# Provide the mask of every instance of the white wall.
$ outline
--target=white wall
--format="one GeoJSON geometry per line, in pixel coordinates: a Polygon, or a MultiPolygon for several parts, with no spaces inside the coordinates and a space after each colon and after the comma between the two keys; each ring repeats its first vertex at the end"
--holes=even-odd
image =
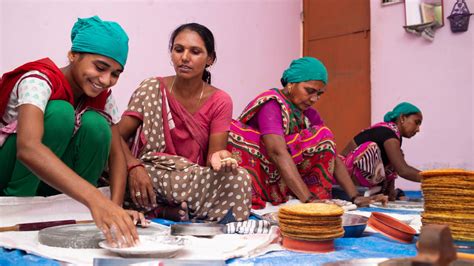
{"type": "Polygon", "coordinates": [[[152,76],[173,74],[168,51],[168,43],[171,32],[182,23],[197,22],[208,26],[215,35],[217,50],[217,62],[211,69],[214,84],[230,93],[234,101],[234,116],[238,116],[243,108],[257,92],[279,85],[279,78],[291,60],[299,56],[301,43],[300,32],[300,23],[301,1],[294,0],[123,0],[0,0],[0,74],[26,62],[48,56],[60,66],[67,64],[66,55],[70,47],[70,31],[77,18],[98,15],[105,20],[114,20],[119,22],[127,32],[130,38],[130,51],[126,68],[114,90],[114,94],[118,101],[120,108],[124,109],[132,92],[143,79],[152,76]]]}
{"type": "MultiPolygon", "coordinates": [[[[455,0],[444,0],[444,8],[445,26],[437,30],[434,42],[430,42],[405,32],[402,27],[405,21],[404,12],[404,4],[399,4],[381,7],[380,1],[371,1],[371,70],[372,92],[372,122],[377,122],[382,120],[384,114],[401,101],[409,101],[416,105],[423,111],[424,119],[420,133],[411,139],[404,139],[403,148],[407,161],[412,165],[423,170],[443,167],[474,169],[474,113],[473,108],[474,96],[473,92],[474,88],[473,78],[474,74],[474,22],[471,18],[469,31],[462,33],[451,33],[449,23],[446,18],[452,10],[455,0]]],[[[399,178],[398,185],[404,188],[415,189],[420,187],[416,184],[399,178]]],[[[474,9],[474,0],[465,0],[472,12],[474,9]]]]}

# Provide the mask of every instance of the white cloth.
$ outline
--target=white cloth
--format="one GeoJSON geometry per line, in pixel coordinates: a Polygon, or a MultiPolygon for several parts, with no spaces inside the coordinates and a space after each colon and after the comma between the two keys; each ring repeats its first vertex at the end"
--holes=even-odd
{"type": "MultiPolygon", "coordinates": [[[[279,236],[278,227],[272,227],[269,234],[253,234],[249,235],[229,234],[218,235],[212,238],[189,237],[186,246],[173,258],[185,260],[190,259],[223,260],[238,257],[251,257],[263,254],[267,252],[282,249],[279,243],[279,236]]],[[[62,194],[50,197],[28,197],[24,198],[14,197],[0,197],[0,211],[1,215],[0,226],[9,226],[21,223],[74,219],[79,220],[92,219],[87,208],[67,196],[62,194]]],[[[91,265],[94,258],[119,258],[119,256],[104,249],[71,249],[51,247],[42,245],[38,242],[38,231],[31,231],[27,232],[0,232],[0,247],[25,250],[26,252],[57,260],[80,265],[91,265]]],[[[105,189],[102,193],[109,194],[109,190],[105,189]]]]}
{"type": "Polygon", "coordinates": [[[225,231],[228,234],[266,234],[270,232],[271,225],[269,221],[263,220],[245,220],[247,221],[235,222],[234,222],[226,224],[225,231]]]}

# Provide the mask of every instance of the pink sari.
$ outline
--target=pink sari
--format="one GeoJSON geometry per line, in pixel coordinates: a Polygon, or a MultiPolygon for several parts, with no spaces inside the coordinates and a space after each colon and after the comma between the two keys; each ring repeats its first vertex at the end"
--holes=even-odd
{"type": "Polygon", "coordinates": [[[277,205],[288,201],[289,196],[293,194],[279,173],[277,166],[273,164],[268,155],[259,131],[246,124],[260,109],[263,104],[271,100],[275,100],[279,103],[282,110],[281,114],[288,151],[292,157],[300,175],[310,191],[315,194],[318,199],[330,199],[333,178],[336,149],[332,132],[323,125],[311,125],[309,120],[276,89],[272,89],[262,93],[249,103],[238,120],[232,122],[229,137],[228,149],[238,161],[240,166],[244,167],[252,175],[252,208],[257,209],[265,208],[267,202],[277,205]]]}
{"type": "MultiPolygon", "coordinates": [[[[376,142],[368,141],[360,145],[345,157],[339,155],[344,162],[349,172],[358,182],[360,186],[368,187],[372,187],[380,185],[385,181],[392,181],[398,176],[394,168],[390,163],[384,167],[381,152],[376,142]]],[[[391,129],[397,136],[400,140],[401,137],[400,133],[396,125],[392,122],[386,123],[385,121],[374,125],[369,128],[380,127],[385,127],[391,129]]]]}
{"type": "MultiPolygon", "coordinates": [[[[200,119],[199,111],[195,114],[189,113],[173,96],[168,95],[167,99],[175,127],[170,129],[171,143],[167,144],[169,151],[168,153],[175,154],[179,154],[200,165],[205,167],[209,141],[209,128],[202,119],[200,119]]],[[[159,82],[164,82],[161,78],[159,82]]]]}

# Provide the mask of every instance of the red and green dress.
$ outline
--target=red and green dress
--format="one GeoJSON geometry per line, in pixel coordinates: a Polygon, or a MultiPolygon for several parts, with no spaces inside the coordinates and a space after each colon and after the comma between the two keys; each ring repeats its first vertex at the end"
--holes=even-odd
{"type": "Polygon", "coordinates": [[[252,205],[254,209],[264,208],[267,202],[277,205],[287,201],[292,193],[282,178],[276,166],[271,161],[261,138],[262,134],[254,122],[262,107],[271,101],[278,103],[280,109],[280,113],[266,113],[261,115],[276,115],[281,117],[269,117],[277,120],[281,119],[282,130],[289,152],[293,159],[303,180],[311,192],[321,199],[331,198],[331,191],[333,179],[334,165],[336,152],[333,134],[322,122],[315,123],[309,119],[307,115],[292,104],[280,90],[272,89],[262,93],[250,102],[238,119],[232,122],[230,131],[228,148],[242,167],[246,168],[252,177],[252,205]]]}

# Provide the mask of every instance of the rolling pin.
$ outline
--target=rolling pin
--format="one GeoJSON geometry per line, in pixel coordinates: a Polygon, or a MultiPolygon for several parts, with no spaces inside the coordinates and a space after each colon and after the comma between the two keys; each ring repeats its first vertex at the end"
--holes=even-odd
{"type": "Polygon", "coordinates": [[[62,225],[73,224],[82,224],[91,223],[94,221],[90,220],[78,220],[80,221],[72,220],[60,220],[56,221],[36,222],[29,223],[25,223],[17,224],[12,226],[0,227],[0,232],[13,231],[35,231],[50,227],[62,225]]]}

